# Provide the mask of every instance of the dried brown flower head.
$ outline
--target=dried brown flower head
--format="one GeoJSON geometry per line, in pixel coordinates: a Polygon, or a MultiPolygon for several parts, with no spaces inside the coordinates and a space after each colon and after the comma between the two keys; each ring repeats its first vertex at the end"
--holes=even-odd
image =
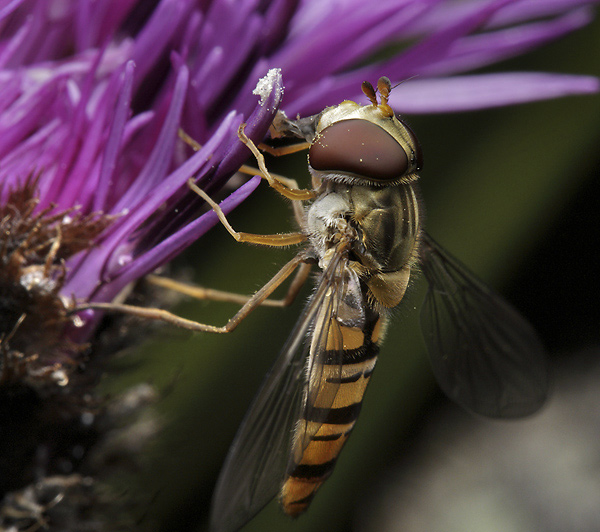
{"type": "Polygon", "coordinates": [[[18,381],[37,386],[52,382],[63,385],[68,382],[68,369],[76,364],[75,356],[83,347],[70,341],[64,329],[73,325],[74,318],[67,314],[67,303],[61,293],[67,274],[65,261],[79,252],[91,247],[95,239],[111,222],[113,218],[98,214],[81,215],[76,207],[59,211],[52,205],[39,209],[39,200],[35,195],[38,179],[30,177],[22,187],[9,190],[5,200],[0,206],[0,384],[18,381]]]}

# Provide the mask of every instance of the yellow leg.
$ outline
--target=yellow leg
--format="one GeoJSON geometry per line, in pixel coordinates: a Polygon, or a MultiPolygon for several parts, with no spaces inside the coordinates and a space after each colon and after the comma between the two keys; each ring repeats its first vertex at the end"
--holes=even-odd
{"type": "MultiPolygon", "coordinates": [[[[291,145],[278,147],[272,147],[262,143],[257,147],[261,150],[277,157],[298,152],[310,148],[308,141],[291,145]]],[[[197,141],[187,134],[181,127],[178,131],[178,136],[195,151],[199,151],[202,147],[197,141]]],[[[269,173],[273,178],[284,183],[288,188],[297,189],[299,188],[295,180],[277,174],[269,173]]],[[[243,165],[237,170],[248,175],[256,175],[261,174],[261,169],[247,165],[243,165]]]]}
{"type": "MultiPolygon", "coordinates": [[[[262,175],[272,186],[286,197],[297,200],[305,200],[314,197],[313,191],[305,190],[301,191],[296,180],[277,174],[270,173],[266,168],[263,157],[254,144],[243,132],[244,124],[240,128],[238,135],[254,154],[262,168],[257,168],[247,165],[242,165],[237,171],[250,175],[262,175]],[[290,194],[296,195],[298,192],[298,196],[290,197],[290,194]],[[281,192],[288,189],[289,193],[281,192]]],[[[251,235],[234,231],[228,222],[223,224],[237,241],[241,241],[273,246],[283,246],[290,245],[304,241],[291,238],[291,240],[281,239],[281,235],[263,235],[267,240],[257,235],[251,235]],[[255,237],[251,240],[247,240],[250,236],[255,237]]],[[[260,148],[275,156],[279,156],[300,151],[309,147],[307,142],[275,148],[260,143],[260,148]]],[[[195,151],[199,151],[203,147],[181,128],[178,131],[179,137],[195,151]]],[[[190,186],[193,190],[210,203],[222,222],[226,218],[220,208],[215,209],[215,203],[207,199],[206,193],[197,192],[201,189],[190,186]]],[[[294,202],[293,207],[296,220],[302,225],[304,213],[301,204],[294,202]]]]}
{"type": "MultiPolygon", "coordinates": [[[[172,290],[197,299],[206,299],[215,301],[245,304],[253,297],[229,292],[202,287],[151,274],[144,278],[155,286],[172,290]]],[[[310,264],[304,263],[298,268],[296,276],[292,282],[285,297],[277,300],[266,299],[260,305],[274,307],[284,307],[290,305],[294,300],[309,275],[311,268],[310,264]]]]}
{"type": "Polygon", "coordinates": [[[215,202],[201,189],[194,183],[193,179],[188,180],[188,186],[208,203],[217,215],[224,226],[237,242],[246,242],[260,245],[282,247],[300,243],[308,239],[303,233],[289,233],[283,234],[261,235],[239,232],[235,231],[228,221],[220,206],[215,202]]]}
{"type": "MultiPolygon", "coordinates": [[[[296,179],[288,178],[279,174],[270,173],[271,177],[272,177],[276,180],[281,182],[285,185],[290,189],[297,190],[299,189],[296,179]]],[[[238,172],[253,176],[258,175],[262,175],[262,171],[258,168],[248,165],[244,164],[238,168],[238,172]]]]}
{"type": "MultiPolygon", "coordinates": [[[[130,314],[138,317],[162,321],[190,330],[195,331],[219,333],[227,333],[233,331],[241,321],[247,317],[253,310],[264,302],[268,297],[284,280],[288,278],[304,259],[303,255],[299,254],[290,261],[268,282],[244,303],[241,309],[222,327],[200,323],[186,319],[164,310],[156,308],[149,308],[113,303],[90,303],[77,306],[68,313],[73,314],[87,309],[91,309],[130,314]]],[[[296,283],[297,276],[292,285],[296,283]]]]}
{"type": "Polygon", "coordinates": [[[262,143],[258,145],[259,149],[272,155],[277,157],[295,153],[308,149],[310,145],[307,141],[302,142],[285,146],[275,147],[270,146],[262,143]]]}
{"type": "MultiPolygon", "coordinates": [[[[237,132],[240,139],[248,147],[255,157],[257,161],[261,175],[268,181],[269,185],[285,197],[292,200],[303,201],[313,199],[316,195],[315,191],[307,189],[298,189],[297,186],[290,186],[283,181],[276,178],[268,171],[265,164],[264,157],[257,147],[244,133],[245,124],[242,124],[237,132]]],[[[292,180],[294,184],[296,182],[292,180]]]]}
{"type": "MultiPolygon", "coordinates": [[[[310,147],[308,143],[305,142],[300,144],[296,144],[289,146],[285,146],[277,148],[271,147],[265,144],[260,144],[258,148],[272,155],[277,156],[294,153],[310,147]]],[[[178,136],[195,151],[199,151],[202,147],[199,143],[190,136],[181,128],[178,131],[178,136]]],[[[295,189],[299,189],[297,182],[294,180],[278,174],[270,173],[273,178],[285,184],[288,188],[295,189]]],[[[248,175],[259,175],[262,173],[260,169],[244,164],[237,171],[248,175]]]]}
{"type": "Polygon", "coordinates": [[[183,129],[179,128],[178,131],[178,137],[195,151],[199,151],[202,147],[199,143],[186,133],[183,129]]]}
{"type": "MultiPolygon", "coordinates": [[[[292,204],[295,218],[300,226],[304,226],[304,211],[301,202],[295,200],[292,204]]],[[[278,174],[271,173],[270,175],[275,179],[285,184],[289,189],[299,189],[299,187],[296,180],[282,176],[278,174]]],[[[242,165],[237,171],[249,175],[260,175],[261,173],[260,169],[247,165],[242,165]]]]}

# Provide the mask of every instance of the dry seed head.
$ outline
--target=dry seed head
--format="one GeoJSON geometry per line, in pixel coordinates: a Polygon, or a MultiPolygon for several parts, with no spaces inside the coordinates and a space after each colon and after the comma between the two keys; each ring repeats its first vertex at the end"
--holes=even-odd
{"type": "Polygon", "coordinates": [[[113,221],[110,217],[101,214],[81,215],[76,208],[57,210],[53,205],[39,210],[39,200],[35,194],[39,179],[31,176],[19,187],[7,191],[0,189],[0,196],[3,200],[0,206],[0,383],[21,382],[37,386],[51,383],[65,385],[68,381],[68,369],[76,364],[75,357],[82,347],[70,342],[65,333],[72,320],[69,316],[61,293],[67,273],[65,261],[78,252],[92,246],[95,238],[113,221]]]}

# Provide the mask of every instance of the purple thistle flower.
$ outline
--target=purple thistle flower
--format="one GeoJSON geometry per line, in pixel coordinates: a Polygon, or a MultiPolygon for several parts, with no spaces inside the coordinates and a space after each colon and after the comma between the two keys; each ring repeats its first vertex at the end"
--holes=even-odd
{"type": "MultiPolygon", "coordinates": [[[[8,241],[0,240],[9,277],[0,277],[0,284],[21,284],[41,298],[54,297],[51,309],[61,317],[47,326],[52,339],[65,332],[65,342],[52,342],[46,350],[19,340],[36,313],[27,311],[22,322],[17,311],[1,324],[0,345],[4,353],[17,345],[21,362],[36,357],[35,373],[65,385],[67,378],[57,368],[64,364],[72,369],[80,359],[78,345],[91,339],[98,317],[88,310],[76,320],[67,314],[68,301],[111,302],[124,288],[175,257],[219,222],[213,212],[203,213],[203,202],[185,187],[191,175],[208,194],[217,194],[249,155],[236,133],[240,124],[246,122],[246,134],[257,143],[263,139],[278,108],[290,115],[310,115],[344,99],[361,99],[360,82],[386,75],[397,84],[389,102],[397,112],[436,113],[478,109],[599,91],[597,78],[536,72],[466,73],[527,52],[580,28],[592,21],[594,0],[474,0],[463,2],[432,0],[384,0],[374,4],[362,1],[227,1],[163,0],[150,8],[146,2],[106,0],[83,2],[15,0],[0,5],[0,212],[12,235],[8,241]],[[178,140],[180,127],[203,146],[194,154],[178,140]],[[32,247],[32,231],[46,239],[32,247]],[[385,58],[373,61],[374,54],[384,51],[385,58]],[[19,223],[24,215],[34,223],[19,223]]],[[[245,200],[261,182],[256,176],[234,191],[221,204],[226,214],[245,200]]]]}
{"type": "MultiPolygon", "coordinates": [[[[171,259],[217,223],[212,212],[195,220],[201,201],[185,190],[185,182],[192,174],[209,194],[221,187],[248,155],[236,134],[239,123],[246,122],[250,139],[261,140],[282,100],[282,73],[287,89],[283,108],[289,115],[314,113],[345,98],[359,98],[361,81],[384,73],[394,81],[407,80],[393,91],[391,103],[396,110],[416,113],[443,112],[480,108],[595,91],[599,87],[596,78],[537,73],[456,75],[527,51],[585,25],[592,17],[588,2],[478,1],[474,2],[386,1],[373,6],[358,2],[333,3],[276,1],[261,9],[256,2],[213,2],[205,8],[190,0],[162,1],[151,13],[139,14],[135,2],[97,2],[91,5],[15,1],[4,8],[1,53],[0,177],[5,193],[33,172],[39,172],[40,209],[51,204],[63,209],[78,205],[83,213],[100,212],[118,217],[99,238],[94,248],[70,261],[63,292],[84,300],[109,301],[126,285],[171,259]],[[358,68],[350,68],[388,44],[405,41],[414,43],[389,59],[358,68]],[[176,138],[180,126],[205,147],[189,158],[176,138]],[[271,71],[261,103],[252,93],[258,81],[274,67],[282,71],[271,71]]],[[[245,199],[259,182],[252,179],[226,201],[226,212],[245,199]]]]}

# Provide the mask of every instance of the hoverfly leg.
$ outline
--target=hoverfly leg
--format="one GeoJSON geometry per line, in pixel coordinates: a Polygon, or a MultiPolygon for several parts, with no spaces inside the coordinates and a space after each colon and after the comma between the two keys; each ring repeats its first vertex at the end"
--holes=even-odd
{"type": "MultiPolygon", "coordinates": [[[[182,294],[198,299],[243,304],[250,300],[251,296],[213,289],[182,282],[166,277],[150,274],[145,279],[152,284],[159,287],[175,291],[182,294]]],[[[281,299],[265,299],[261,304],[262,306],[277,307],[282,307],[289,306],[294,300],[307,278],[311,269],[311,265],[307,263],[302,263],[298,269],[295,277],[290,286],[286,295],[281,299]]]]}
{"type": "MultiPolygon", "coordinates": [[[[301,151],[310,148],[308,141],[288,146],[276,147],[272,147],[264,143],[259,144],[258,148],[274,156],[281,156],[301,151]]],[[[202,148],[202,145],[180,128],[178,131],[179,138],[196,152],[202,148]]],[[[299,189],[297,182],[293,179],[269,172],[274,179],[281,182],[291,189],[299,189]]],[[[247,165],[242,165],[237,171],[248,175],[259,175],[263,172],[258,168],[247,165]]]]}
{"type": "MultiPolygon", "coordinates": [[[[307,149],[311,146],[307,141],[285,146],[273,147],[263,143],[259,144],[258,148],[263,151],[277,157],[299,152],[307,149]]],[[[199,151],[203,146],[194,139],[181,128],[179,128],[178,133],[179,138],[190,147],[194,151],[199,151]]],[[[240,169],[239,171],[246,173],[250,173],[240,169]]],[[[244,164],[242,168],[248,168],[244,164]]]]}
{"type": "MultiPolygon", "coordinates": [[[[294,201],[292,204],[295,218],[297,222],[301,227],[304,226],[304,210],[300,201],[294,201]]],[[[296,181],[296,180],[272,173],[270,175],[275,179],[285,184],[289,189],[300,189],[296,181]]],[[[253,176],[257,175],[261,175],[261,170],[255,167],[243,164],[238,170],[238,172],[253,176]]]]}
{"type": "MultiPolygon", "coordinates": [[[[264,144],[260,144],[259,148],[275,156],[283,155],[289,153],[300,151],[309,147],[309,143],[300,143],[288,147],[274,148],[264,144]],[[289,151],[283,151],[287,149],[293,148],[289,151]]],[[[179,138],[196,152],[202,148],[202,145],[180,128],[178,131],[179,138]]],[[[293,179],[282,176],[278,174],[270,173],[271,178],[282,183],[290,189],[299,189],[297,182],[293,179]]],[[[262,175],[262,170],[245,164],[238,168],[238,172],[248,175],[262,175]]],[[[299,223],[301,222],[302,212],[302,208],[294,202],[293,206],[295,216],[299,223]]]]}
{"type": "MultiPolygon", "coordinates": [[[[306,257],[301,252],[279,270],[277,274],[252,296],[247,299],[241,309],[223,326],[217,326],[201,323],[178,316],[168,311],[157,308],[150,308],[124,304],[112,303],[98,303],[92,302],[76,306],[67,313],[74,314],[84,310],[101,310],[109,312],[117,312],[153,320],[162,321],[179,327],[198,332],[227,333],[233,331],[252,311],[263,303],[294,271],[299,265],[304,263],[306,257]]],[[[295,279],[290,288],[296,293],[299,289],[295,279]]],[[[303,277],[307,277],[308,272],[303,272],[303,277]]]]}
{"type": "Polygon", "coordinates": [[[202,147],[202,145],[200,144],[183,130],[184,129],[180,128],[178,130],[178,135],[180,139],[196,152],[199,151],[202,147]]]}
{"type": "Polygon", "coordinates": [[[286,179],[282,180],[278,177],[273,176],[267,169],[265,163],[263,155],[255,144],[248,138],[244,132],[245,124],[241,124],[238,130],[238,135],[241,141],[248,147],[255,157],[257,161],[260,170],[260,174],[268,181],[269,185],[286,198],[298,201],[310,200],[316,197],[315,191],[307,189],[299,189],[295,181],[286,179]]]}
{"type": "MultiPolygon", "coordinates": [[[[300,190],[300,189],[296,180],[291,178],[288,178],[279,174],[269,172],[270,176],[275,180],[279,181],[292,190],[300,190]]],[[[238,168],[238,172],[253,176],[256,175],[262,175],[262,171],[258,168],[245,164],[238,168]]],[[[259,147],[262,151],[263,147],[268,147],[269,146],[261,144],[259,147]]],[[[265,149],[264,151],[270,152],[265,149]]]]}
{"type": "MultiPolygon", "coordinates": [[[[277,147],[273,147],[261,142],[258,146],[259,149],[272,155],[277,157],[299,152],[307,149],[311,146],[307,141],[302,142],[286,146],[277,147]]],[[[202,145],[199,143],[183,130],[184,129],[179,128],[178,135],[180,139],[196,152],[202,148],[202,145]]],[[[254,175],[254,171],[245,171],[251,167],[244,165],[237,171],[254,175]]],[[[277,175],[278,178],[287,179],[277,175]]],[[[270,174],[275,176],[277,174],[270,174]]],[[[297,184],[295,188],[298,188],[297,184]]]]}
{"type": "Polygon", "coordinates": [[[277,157],[291,154],[299,152],[310,148],[310,145],[307,141],[302,142],[285,146],[273,147],[263,143],[259,144],[258,148],[263,151],[268,153],[273,156],[277,157]]]}
{"type": "MultiPolygon", "coordinates": [[[[308,149],[311,145],[307,142],[300,142],[302,143],[293,144],[288,146],[274,147],[269,146],[262,143],[258,145],[259,149],[273,156],[277,157],[294,153],[308,149]]],[[[301,190],[296,180],[278,174],[270,173],[271,176],[276,180],[282,183],[290,189],[295,190],[301,190]]],[[[304,210],[299,202],[294,202],[292,204],[296,220],[300,226],[304,226],[304,210]]],[[[253,175],[261,174],[260,169],[258,172],[254,172],[253,175]]]]}
{"type": "Polygon", "coordinates": [[[193,179],[189,178],[187,186],[206,201],[217,215],[223,225],[236,241],[241,242],[246,242],[261,245],[279,247],[283,247],[304,242],[307,237],[301,233],[294,233],[262,235],[240,232],[235,231],[227,219],[219,205],[194,183],[193,179]]]}

